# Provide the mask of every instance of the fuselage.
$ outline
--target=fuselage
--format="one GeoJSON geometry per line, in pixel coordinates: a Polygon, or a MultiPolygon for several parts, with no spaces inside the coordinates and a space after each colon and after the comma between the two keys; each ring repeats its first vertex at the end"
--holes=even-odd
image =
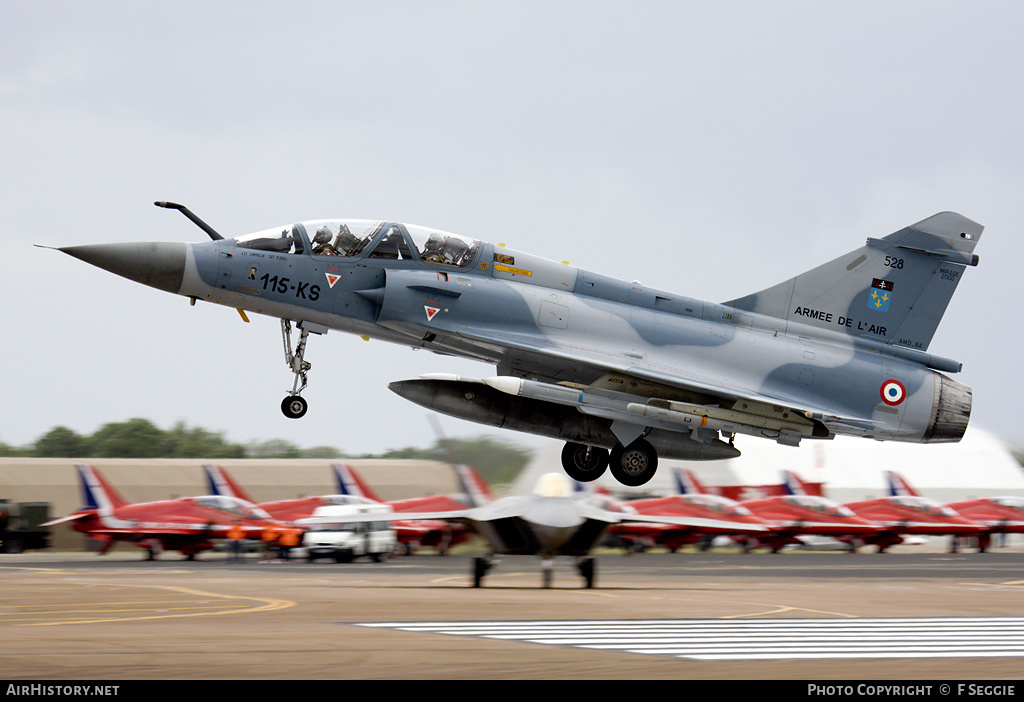
{"type": "Polygon", "coordinates": [[[1000,496],[1002,497],[981,498],[950,503],[946,506],[965,518],[982,525],[991,533],[1024,533],[1024,497],[1018,496],[1000,496]]]}
{"type": "Polygon", "coordinates": [[[732,526],[706,527],[691,527],[669,524],[627,522],[610,527],[609,532],[621,539],[664,546],[673,550],[687,544],[703,543],[718,535],[764,535],[762,529],[770,525],[736,502],[716,495],[704,494],[683,494],[664,497],[644,498],[621,503],[621,508],[625,511],[648,515],[679,516],[731,522],[732,526]]]}
{"type": "Polygon", "coordinates": [[[773,496],[741,503],[756,516],[772,525],[776,532],[788,532],[794,534],[833,536],[854,535],[869,536],[880,531],[880,526],[857,515],[845,506],[822,497],[805,495],[773,496]]]}
{"type": "MultiPolygon", "coordinates": [[[[970,390],[938,371],[958,371],[959,363],[884,342],[891,331],[880,327],[874,343],[868,326],[878,324],[854,309],[842,314],[808,309],[814,326],[664,292],[481,242],[409,225],[349,220],[323,220],[280,227],[244,237],[193,244],[100,245],[65,248],[67,253],[143,283],[192,298],[292,321],[317,334],[330,329],[495,364],[501,374],[538,382],[537,393],[553,386],[587,389],[577,400],[554,399],[577,416],[594,415],[612,427],[631,424],[652,433],[648,438],[664,456],[719,458],[737,453],[714,437],[744,432],[795,445],[803,438],[831,438],[835,433],[911,442],[958,440],[966,424],[961,408],[970,408],[970,390]],[[692,435],[692,453],[672,454],[671,443],[657,432],[692,435]],[[862,327],[858,336],[848,334],[851,327],[862,327]]],[[[594,445],[627,444],[626,435],[602,428],[568,436],[563,429],[550,435],[594,445]]],[[[505,423],[502,417],[475,420],[545,434],[544,424],[565,424],[565,414],[533,424],[505,423]]],[[[503,413],[530,413],[517,407],[503,413]]]]}
{"type": "Polygon", "coordinates": [[[954,510],[933,500],[915,496],[896,496],[846,503],[845,506],[858,516],[882,526],[887,530],[899,534],[926,535],[958,535],[965,536],[974,535],[983,530],[981,526],[965,518],[954,510]]]}

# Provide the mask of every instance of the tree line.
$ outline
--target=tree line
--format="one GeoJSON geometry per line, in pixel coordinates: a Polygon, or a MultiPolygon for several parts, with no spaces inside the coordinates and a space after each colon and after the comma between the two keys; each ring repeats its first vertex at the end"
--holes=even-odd
{"type": "Polygon", "coordinates": [[[281,459],[300,458],[329,459],[364,458],[417,459],[464,463],[473,467],[488,481],[495,484],[508,484],[531,459],[531,451],[487,437],[439,440],[430,448],[408,448],[377,454],[347,455],[336,447],[324,446],[304,448],[279,438],[241,443],[227,441],[222,433],[187,426],[181,421],[169,430],[160,429],[147,419],[136,418],[125,421],[105,424],[91,435],[83,435],[63,426],[53,428],[30,445],[17,448],[0,442],[0,457],[60,458],[140,458],[222,459],[241,458],[281,459]]]}

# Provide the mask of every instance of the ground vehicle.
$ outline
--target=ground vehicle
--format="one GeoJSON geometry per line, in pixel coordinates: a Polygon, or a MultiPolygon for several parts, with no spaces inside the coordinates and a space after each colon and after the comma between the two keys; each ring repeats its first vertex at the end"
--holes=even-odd
{"type": "Polygon", "coordinates": [[[0,498],[0,548],[5,553],[20,553],[27,549],[40,549],[49,547],[50,530],[39,525],[49,521],[49,502],[11,502],[0,498]]]}
{"type": "Polygon", "coordinates": [[[377,562],[394,551],[397,543],[396,534],[387,518],[394,512],[390,506],[381,504],[324,505],[315,509],[312,516],[296,521],[296,526],[305,529],[302,545],[306,549],[307,559],[311,562],[319,558],[333,558],[337,562],[347,562],[364,555],[377,562]],[[349,522],[345,520],[355,515],[380,515],[380,521],[349,522]]]}

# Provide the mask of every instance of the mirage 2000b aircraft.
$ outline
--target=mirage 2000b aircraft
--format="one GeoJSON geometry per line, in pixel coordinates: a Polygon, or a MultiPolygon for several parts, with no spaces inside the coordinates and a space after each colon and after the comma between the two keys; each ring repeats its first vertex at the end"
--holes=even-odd
{"type": "Polygon", "coordinates": [[[281,408],[290,418],[304,415],[308,362],[304,359],[308,336],[333,329],[494,364],[496,376],[479,379],[433,374],[389,384],[394,393],[434,410],[475,422],[564,439],[563,467],[573,479],[590,482],[609,468],[619,483],[641,486],[654,475],[659,456],[703,461],[738,456],[733,440],[736,433],[766,438],[786,445],[843,434],[907,442],[958,442],[968,425],[971,389],[944,374],[960,372],[961,363],[928,353],[933,334],[965,269],[978,263],[974,250],[984,227],[951,211],[934,215],[766,290],[720,304],[656,290],[472,239],[401,223],[346,220],[308,221],[226,239],[180,204],[157,202],[182,212],[211,236],[208,243],[124,243],[61,247],[62,252],[132,280],[182,296],[281,318],[287,361],[296,379],[281,408]],[[293,323],[300,333],[293,347],[293,323]]]}

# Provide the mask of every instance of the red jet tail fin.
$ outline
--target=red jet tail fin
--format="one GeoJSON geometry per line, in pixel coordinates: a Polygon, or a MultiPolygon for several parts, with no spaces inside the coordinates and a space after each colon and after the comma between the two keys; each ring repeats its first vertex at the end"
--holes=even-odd
{"type": "Polygon", "coordinates": [[[918,494],[906,481],[902,476],[892,471],[885,471],[886,476],[889,486],[889,492],[891,496],[918,496],[918,494]]]}
{"type": "Polygon", "coordinates": [[[709,492],[705,486],[701,483],[692,470],[688,469],[684,469],[676,467],[674,473],[678,494],[708,494],[709,492]]]}
{"type": "Polygon", "coordinates": [[[105,510],[121,507],[128,504],[93,465],[77,464],[76,468],[80,477],[84,501],[87,508],[105,510]]]}
{"type": "Polygon", "coordinates": [[[791,471],[785,470],[783,473],[783,490],[784,494],[793,495],[808,495],[813,494],[808,490],[807,485],[797,474],[791,471]]]}
{"type": "Polygon", "coordinates": [[[474,507],[481,506],[490,502],[495,498],[490,489],[489,485],[479,474],[476,470],[466,465],[458,464],[455,467],[462,492],[467,496],[469,504],[474,507]]]}
{"type": "Polygon", "coordinates": [[[349,464],[336,463],[332,465],[337,480],[339,493],[349,495],[367,498],[379,502],[384,502],[375,492],[349,464]]]}
{"type": "Polygon", "coordinates": [[[232,477],[223,467],[216,465],[204,465],[203,468],[207,479],[210,495],[220,495],[239,498],[249,502],[254,502],[248,494],[232,477]]]}

